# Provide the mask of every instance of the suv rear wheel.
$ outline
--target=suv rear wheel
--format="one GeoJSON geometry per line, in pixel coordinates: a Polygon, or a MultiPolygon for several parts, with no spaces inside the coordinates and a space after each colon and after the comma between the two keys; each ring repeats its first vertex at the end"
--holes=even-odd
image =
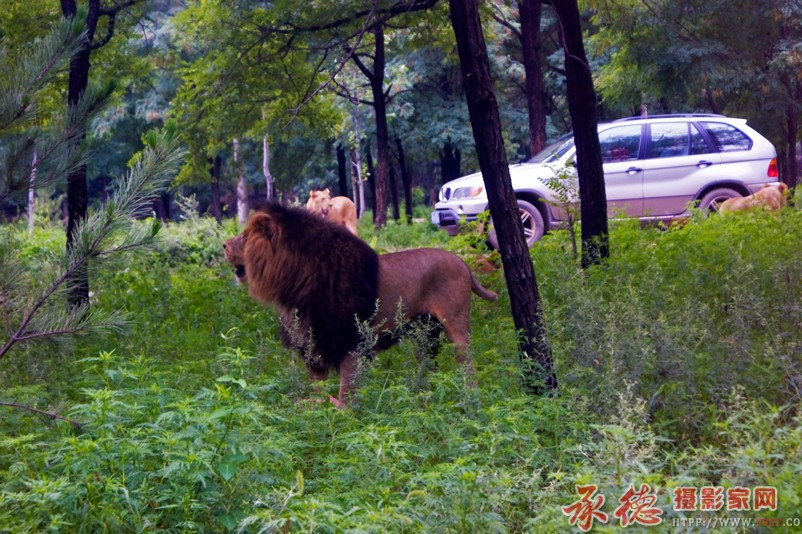
{"type": "MultiPolygon", "coordinates": [[[[539,241],[543,236],[545,232],[545,223],[542,215],[534,205],[524,200],[518,199],[517,201],[526,240],[527,246],[531,248],[535,242],[539,241]]],[[[495,249],[499,248],[497,235],[491,220],[491,226],[488,235],[489,244],[495,249]]]]}
{"type": "Polygon", "coordinates": [[[716,212],[718,211],[721,204],[725,201],[731,198],[739,198],[744,196],[735,190],[728,188],[718,188],[710,191],[702,197],[699,203],[699,209],[703,211],[716,212]]]}

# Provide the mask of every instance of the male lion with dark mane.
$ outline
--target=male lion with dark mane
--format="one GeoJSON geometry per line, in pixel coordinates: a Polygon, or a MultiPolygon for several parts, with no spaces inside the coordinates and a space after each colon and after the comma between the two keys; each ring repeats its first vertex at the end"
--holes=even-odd
{"type": "Polygon", "coordinates": [[[360,345],[364,340],[357,322],[369,322],[378,339],[374,349],[383,350],[398,341],[398,334],[409,321],[432,318],[438,322],[449,341],[455,344],[456,358],[472,371],[469,350],[471,292],[487,300],[494,300],[497,295],[481,286],[463,260],[451,253],[436,249],[418,249],[378,255],[365,243],[340,226],[329,223],[301,209],[274,205],[252,215],[245,232],[226,241],[224,245],[226,258],[234,267],[237,280],[248,285],[249,293],[258,301],[275,304],[282,322],[284,343],[304,354],[311,379],[325,379],[332,368],[340,373],[340,387],[337,399],[330,397],[331,402],[341,407],[347,403],[357,369],[360,345]]]}

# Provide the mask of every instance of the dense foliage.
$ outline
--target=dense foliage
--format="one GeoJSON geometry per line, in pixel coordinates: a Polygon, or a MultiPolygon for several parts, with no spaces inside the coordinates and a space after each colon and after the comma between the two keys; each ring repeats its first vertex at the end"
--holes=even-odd
{"type": "MultiPolygon", "coordinates": [[[[80,424],[80,428],[24,411],[0,407],[0,532],[75,531],[336,531],[348,529],[392,531],[565,531],[569,525],[560,508],[576,500],[575,484],[597,484],[610,502],[632,484],[648,483],[658,493],[667,525],[679,514],[671,509],[670,492],[678,486],[775,486],[780,497],[777,512],[742,512],[740,516],[802,516],[800,394],[802,383],[802,263],[802,212],[789,208],[775,216],[759,212],[695,220],[671,230],[643,229],[627,222],[613,228],[611,263],[585,271],[577,266],[565,231],[548,236],[533,249],[561,387],[557,398],[533,398],[521,390],[514,338],[501,273],[482,274],[482,281],[503,295],[498,303],[474,300],[472,349],[477,369],[477,387],[464,377],[446,347],[433,368],[416,364],[409,340],[365,367],[354,406],[346,411],[304,400],[314,397],[302,366],[278,343],[276,316],[251,301],[222,260],[220,244],[237,229],[199,218],[166,225],[156,248],[98,275],[93,304],[99,310],[126,309],[132,328],[127,336],[98,336],[68,352],[40,345],[14,351],[5,359],[0,379],[2,399],[61,413],[80,424]]],[[[378,234],[365,222],[360,232],[380,251],[428,244],[454,249],[475,266],[491,264],[465,239],[447,240],[429,224],[391,225],[378,234]]],[[[60,228],[39,228],[32,240],[21,240],[22,225],[6,225],[0,242],[18,241],[22,260],[31,270],[64,247],[60,228]]],[[[687,517],[714,517],[697,511],[687,517]]]]}
{"type": "MultiPolygon", "coordinates": [[[[221,242],[239,231],[235,223],[198,216],[234,203],[234,179],[249,183],[252,199],[265,197],[270,167],[285,199],[337,182],[335,151],[370,173],[382,113],[388,130],[373,180],[388,163],[411,172],[418,221],[427,221],[438,180],[476,165],[445,1],[397,0],[317,2],[232,2],[220,0],[93,2],[78,15],[104,12],[82,106],[65,111],[66,82],[84,26],[63,21],[55,2],[6,0],[0,14],[0,109],[0,421],[0,532],[279,531],[566,531],[564,507],[577,500],[577,486],[592,484],[608,497],[607,513],[629,486],[650,485],[667,526],[677,519],[725,519],[731,512],[677,512],[672,506],[673,490],[684,487],[776,487],[777,509],[734,514],[741,518],[802,518],[800,395],[802,391],[802,210],[701,216],[668,230],[614,222],[609,261],[583,270],[577,265],[575,234],[558,230],[532,248],[560,388],[556,397],[533,397],[523,386],[509,299],[497,259],[478,232],[452,239],[426,222],[373,228],[366,216],[359,234],[379,252],[432,245],[456,251],[502,296],[497,302],[474,301],[472,351],[478,373],[466,377],[447,345],[434,363],[413,358],[417,332],[361,369],[356,399],[345,411],[317,401],[302,364],[280,345],[276,315],[251,301],[222,259],[221,242]],[[94,208],[72,237],[79,243],[67,254],[59,206],[68,170],[86,164],[94,208]],[[87,272],[92,292],[89,307],[66,303],[74,271],[87,272]],[[159,194],[159,215],[173,222],[141,221],[159,194]],[[33,208],[29,227],[17,218],[28,203],[33,208]],[[81,151],[63,149],[87,134],[81,151]],[[179,188],[163,194],[160,186],[169,180],[179,188]],[[175,148],[177,131],[189,155],[175,148]]],[[[612,118],[649,108],[651,112],[715,111],[746,117],[779,146],[782,179],[793,185],[800,102],[799,6],[788,0],[761,3],[697,0],[614,3],[592,0],[583,16],[602,118],[612,118]]],[[[516,2],[486,2],[482,13],[508,157],[524,154],[529,143],[516,2]]],[[[569,130],[558,21],[549,7],[542,13],[540,54],[549,137],[569,130]]],[[[336,391],[335,377],[323,389],[336,391]]]]}

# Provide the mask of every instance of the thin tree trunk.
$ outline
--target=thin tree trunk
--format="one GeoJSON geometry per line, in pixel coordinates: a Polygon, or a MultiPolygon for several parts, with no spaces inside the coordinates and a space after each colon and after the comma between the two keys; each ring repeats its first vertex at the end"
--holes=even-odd
{"type": "Polygon", "coordinates": [[[222,222],[222,213],[221,198],[220,183],[222,168],[222,157],[218,155],[211,160],[210,176],[211,176],[210,190],[211,188],[209,211],[218,222],[222,222]]]}
{"type": "Polygon", "coordinates": [[[559,20],[563,39],[569,110],[572,122],[576,152],[577,169],[579,188],[582,243],[582,267],[587,268],[609,257],[609,243],[606,195],[601,154],[597,130],[598,125],[596,99],[591,72],[585,52],[577,0],[555,0],[553,4],[559,20]]]}
{"type": "Polygon", "coordinates": [[[274,198],[273,184],[273,179],[269,167],[270,160],[269,139],[269,134],[266,132],[263,137],[263,164],[262,168],[266,186],[266,199],[269,203],[274,198]]]}
{"type": "Polygon", "coordinates": [[[358,146],[350,150],[351,168],[351,173],[354,191],[357,198],[358,212],[358,217],[360,220],[364,217],[365,206],[364,181],[362,177],[361,166],[361,154],[358,146]]]}
{"type": "Polygon", "coordinates": [[[450,142],[446,142],[440,153],[441,165],[441,179],[443,184],[460,177],[461,175],[461,151],[453,146],[450,142]]]}
{"type": "Polygon", "coordinates": [[[546,119],[541,61],[541,34],[540,29],[542,5],[542,0],[518,0],[520,31],[528,111],[530,140],[529,147],[530,155],[534,155],[544,149],[546,145],[546,119]]]}
{"type": "Polygon", "coordinates": [[[387,188],[389,173],[389,140],[386,107],[386,95],[384,89],[384,82],[386,61],[383,25],[380,21],[372,31],[375,38],[375,47],[372,59],[372,68],[368,68],[356,54],[352,56],[352,60],[368,79],[370,84],[376,125],[377,155],[377,165],[375,174],[371,171],[369,179],[374,193],[374,223],[377,229],[386,225],[387,209],[387,188]]]}
{"type": "Polygon", "coordinates": [[[165,190],[160,196],[159,201],[161,208],[161,218],[164,220],[169,221],[171,217],[171,196],[169,190],[165,190]]]}
{"type": "Polygon", "coordinates": [[[787,167],[788,171],[783,180],[790,189],[797,185],[797,177],[799,169],[797,169],[797,131],[798,127],[797,120],[797,114],[795,110],[789,106],[786,112],[786,135],[787,157],[787,167]]]}
{"type": "Polygon", "coordinates": [[[386,193],[389,174],[389,142],[384,85],[385,53],[383,25],[378,25],[374,32],[376,42],[373,66],[373,77],[370,79],[376,123],[377,157],[377,166],[374,178],[374,222],[377,229],[386,225],[387,215],[387,197],[386,193]]]}
{"type": "Polygon", "coordinates": [[[36,153],[34,150],[29,184],[28,197],[28,232],[30,237],[33,237],[35,222],[35,211],[36,197],[35,193],[36,187],[36,179],[38,162],[36,153]]]}
{"type": "Polygon", "coordinates": [[[396,142],[398,154],[398,161],[404,190],[405,206],[405,211],[407,220],[407,224],[411,224],[413,217],[412,194],[412,188],[411,179],[408,173],[408,170],[402,144],[400,138],[396,138],[396,142]]]}
{"type": "Polygon", "coordinates": [[[367,175],[367,180],[373,201],[373,218],[374,224],[378,228],[376,220],[377,216],[377,207],[376,198],[377,194],[376,189],[376,185],[375,172],[372,155],[370,148],[370,144],[366,142],[366,153],[367,175]]]}
{"type": "MultiPolygon", "coordinates": [[[[101,0],[89,0],[86,23],[86,37],[83,45],[71,59],[68,77],[67,103],[70,110],[76,108],[87,90],[90,64],[91,45],[100,15],[101,7],[101,0]]],[[[86,218],[88,208],[87,165],[82,165],[70,172],[67,178],[67,206],[68,210],[66,236],[66,245],[68,252],[72,251],[77,226],[86,218]]],[[[70,282],[69,304],[72,308],[89,304],[89,291],[88,272],[84,269],[80,269],[70,282]]],[[[75,0],[61,0],[62,16],[73,20],[77,14],[77,5],[75,0]]],[[[79,145],[85,137],[84,133],[76,143],[73,150],[79,150],[79,145]]]]}
{"type": "Polygon", "coordinates": [[[518,348],[524,369],[525,385],[534,393],[541,394],[558,386],[553,366],[550,347],[546,339],[546,330],[533,266],[524,236],[503,142],[500,121],[478,9],[478,0],[449,0],[451,20],[456,39],[462,76],[479,163],[487,191],[490,210],[498,236],[499,245],[515,326],[518,333],[518,348]]]}
{"type": "Polygon", "coordinates": [[[394,169],[393,165],[389,165],[389,181],[390,193],[392,204],[392,208],[393,218],[396,222],[400,220],[400,211],[398,191],[396,181],[394,169]]]}
{"type": "MultiPolygon", "coordinates": [[[[345,148],[339,143],[336,148],[336,152],[338,167],[338,180],[339,196],[349,196],[348,191],[348,185],[347,166],[345,148]]],[[[354,190],[354,198],[356,198],[355,188],[354,190]]]]}
{"type": "Polygon", "coordinates": [[[240,145],[239,141],[236,137],[233,141],[233,154],[234,166],[238,175],[237,186],[237,216],[238,224],[243,227],[246,225],[249,212],[247,177],[245,171],[244,166],[240,160],[240,155],[239,153],[240,145]]]}
{"type": "Polygon", "coordinates": [[[364,181],[362,176],[360,144],[361,134],[361,127],[359,113],[359,109],[355,101],[353,111],[353,121],[354,137],[356,141],[355,146],[351,148],[352,177],[356,176],[356,181],[354,185],[354,194],[356,198],[358,189],[358,217],[360,220],[363,218],[365,210],[365,200],[364,181]]]}

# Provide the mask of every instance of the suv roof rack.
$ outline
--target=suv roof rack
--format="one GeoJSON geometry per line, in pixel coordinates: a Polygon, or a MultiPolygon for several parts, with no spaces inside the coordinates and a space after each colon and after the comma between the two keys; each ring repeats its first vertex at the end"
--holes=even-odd
{"type": "Polygon", "coordinates": [[[643,116],[637,116],[622,118],[612,121],[613,122],[619,122],[639,120],[670,118],[721,118],[725,117],[725,115],[704,113],[688,113],[684,114],[663,114],[643,116]]]}

